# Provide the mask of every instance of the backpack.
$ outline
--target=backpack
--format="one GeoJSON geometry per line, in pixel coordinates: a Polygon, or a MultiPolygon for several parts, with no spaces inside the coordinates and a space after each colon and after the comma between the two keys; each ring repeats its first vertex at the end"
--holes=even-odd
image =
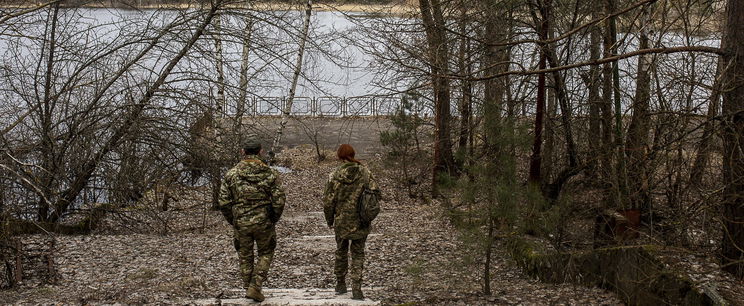
{"type": "Polygon", "coordinates": [[[380,207],[379,203],[381,196],[379,190],[373,190],[369,188],[369,181],[363,185],[361,193],[357,200],[357,210],[361,224],[361,228],[368,228],[372,222],[380,212],[380,207]]]}

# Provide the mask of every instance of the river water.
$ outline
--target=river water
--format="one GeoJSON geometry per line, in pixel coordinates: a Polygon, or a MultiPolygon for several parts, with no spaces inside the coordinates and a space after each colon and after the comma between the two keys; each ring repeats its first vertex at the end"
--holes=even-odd
{"type": "MultiPolygon", "coordinates": [[[[119,48],[122,44],[140,39],[150,39],[167,26],[198,16],[194,10],[135,10],[83,8],[60,10],[56,50],[59,60],[54,70],[58,76],[53,82],[65,79],[83,61],[118,47],[109,57],[113,60],[100,60],[94,65],[102,65],[100,71],[88,70],[107,76],[147,45],[141,43],[119,48]]],[[[380,93],[380,89],[370,85],[373,76],[368,67],[372,59],[350,42],[359,38],[354,24],[346,15],[336,12],[320,11],[313,12],[309,37],[304,56],[302,73],[296,88],[297,112],[309,111],[307,98],[324,97],[357,97],[380,93]]],[[[249,68],[248,99],[258,101],[255,110],[267,113],[278,112],[278,97],[288,96],[298,51],[298,43],[304,12],[294,11],[253,11],[255,23],[251,35],[251,50],[249,54],[249,68]]],[[[178,65],[164,87],[186,89],[205,99],[215,97],[218,90],[217,78],[215,40],[222,39],[227,112],[233,112],[240,94],[239,85],[245,23],[242,13],[230,12],[221,17],[222,30],[218,36],[212,27],[178,65]]],[[[18,100],[18,91],[24,91],[23,87],[31,89],[41,73],[47,50],[41,42],[48,27],[47,21],[51,16],[51,10],[42,10],[0,26],[0,53],[3,57],[2,94],[9,100],[18,100]]],[[[131,69],[131,76],[152,81],[190,36],[201,18],[189,22],[188,26],[174,26],[151,52],[131,69]]],[[[332,106],[329,101],[325,107],[332,106]]]]}
{"type": "MultiPolygon", "coordinates": [[[[378,61],[362,49],[385,49],[377,34],[386,26],[374,27],[381,17],[360,23],[359,14],[320,11],[313,13],[310,33],[301,76],[298,83],[293,113],[302,114],[314,113],[333,114],[349,113],[358,114],[372,114],[372,105],[386,113],[394,109],[400,96],[371,100],[370,95],[389,95],[426,82],[421,70],[413,73],[407,82],[380,82],[388,86],[377,86],[379,80],[398,67],[392,67],[395,63],[378,61]],[[365,24],[366,32],[360,30],[358,24],[365,24]]],[[[136,10],[83,8],[61,10],[58,54],[70,62],[58,65],[57,72],[60,80],[80,62],[124,41],[153,37],[164,27],[196,15],[194,10],[136,10]],[[84,51],[70,51],[62,47],[75,45],[84,51]]],[[[277,114],[289,90],[297,54],[298,40],[304,12],[296,11],[253,11],[255,24],[251,33],[251,51],[249,55],[248,113],[277,114]]],[[[30,91],[35,83],[38,91],[38,71],[46,50],[37,37],[43,37],[50,11],[42,11],[14,21],[17,25],[0,25],[0,53],[4,56],[0,98],[6,101],[22,100],[17,91],[30,91]]],[[[216,33],[211,29],[179,64],[163,89],[181,92],[175,99],[215,99],[218,90],[215,45],[216,33]]],[[[686,106],[704,113],[708,94],[704,86],[689,86],[685,84],[709,84],[712,79],[711,72],[715,70],[715,59],[711,56],[694,56],[682,53],[658,56],[660,86],[671,95],[693,96],[686,106]]],[[[245,18],[236,11],[223,15],[221,37],[224,62],[226,113],[234,113],[241,93],[239,87],[245,18]]],[[[162,43],[132,69],[131,77],[143,80],[127,80],[134,83],[155,79],[158,73],[184,44],[198,22],[193,20],[186,28],[176,26],[165,35],[162,43]]],[[[628,109],[634,92],[637,58],[620,60],[623,109],[628,109]]],[[[690,45],[718,46],[718,37],[686,37],[672,33],[652,40],[654,44],[668,47],[690,45]]],[[[511,70],[534,69],[537,59],[534,44],[524,44],[513,47],[511,70]]],[[[99,61],[100,70],[90,69],[92,74],[109,75],[125,60],[143,48],[143,43],[111,53],[111,61],[99,61]]],[[[534,77],[511,76],[510,81],[512,98],[519,102],[534,100],[534,77]]],[[[564,72],[571,100],[586,100],[585,84],[581,77],[588,66],[564,72]]],[[[572,62],[588,61],[587,41],[574,39],[569,47],[562,47],[561,56],[572,62]]],[[[621,53],[637,50],[637,38],[634,34],[620,33],[621,53]]],[[[410,22],[400,22],[400,34],[411,37],[418,28],[410,22]]],[[[420,101],[417,111],[431,113],[431,107],[420,101]]],[[[526,27],[518,39],[535,38],[526,27]]],[[[532,111],[531,103],[524,103],[523,111],[526,115],[532,111]]],[[[401,64],[425,67],[426,63],[404,62],[401,64]]],[[[385,29],[388,33],[397,30],[392,26],[385,29]]],[[[408,52],[418,52],[415,45],[408,52]]],[[[393,17],[383,17],[389,20],[401,20],[393,17]]]]}

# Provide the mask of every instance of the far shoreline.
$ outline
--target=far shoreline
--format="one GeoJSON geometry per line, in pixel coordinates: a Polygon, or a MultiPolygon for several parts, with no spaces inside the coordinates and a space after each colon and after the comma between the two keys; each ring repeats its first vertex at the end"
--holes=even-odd
{"type": "MultiPolygon", "coordinates": [[[[408,0],[404,2],[393,2],[385,4],[345,3],[313,3],[313,10],[326,12],[331,11],[335,11],[353,13],[366,13],[381,14],[400,15],[409,12],[414,8],[408,0]]],[[[134,6],[126,5],[123,3],[113,3],[109,1],[104,2],[92,3],[81,5],[69,5],[64,7],[71,8],[90,8],[136,10],[145,10],[168,9],[175,10],[201,8],[208,6],[192,3],[151,4],[134,6]]],[[[255,2],[251,4],[251,9],[260,11],[275,10],[279,11],[294,10],[304,10],[304,5],[294,5],[287,3],[265,2],[255,2]]],[[[44,8],[52,3],[41,3],[36,5],[1,4],[0,8],[12,8],[33,10],[44,8]]],[[[246,6],[228,5],[227,9],[244,9],[246,6]]]]}

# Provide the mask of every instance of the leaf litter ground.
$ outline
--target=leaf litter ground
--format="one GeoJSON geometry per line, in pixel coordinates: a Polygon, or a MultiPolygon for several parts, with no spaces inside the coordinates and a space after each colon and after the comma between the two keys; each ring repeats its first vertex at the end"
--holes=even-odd
{"type": "MultiPolygon", "coordinates": [[[[209,191],[205,188],[181,189],[167,212],[161,212],[146,204],[129,210],[110,215],[105,226],[93,235],[81,236],[55,236],[56,248],[53,256],[57,278],[52,284],[27,284],[15,289],[0,291],[0,304],[107,304],[116,303],[139,304],[181,304],[185,301],[208,298],[226,298],[241,286],[238,274],[237,256],[232,243],[232,231],[219,212],[209,210],[209,191]]],[[[436,201],[426,204],[410,199],[406,192],[397,190],[394,177],[371,160],[384,193],[383,209],[367,242],[364,286],[369,288],[365,293],[367,297],[387,305],[406,303],[453,305],[543,305],[547,304],[586,305],[614,305],[622,304],[615,294],[606,290],[566,284],[545,284],[526,276],[518,270],[500,246],[497,250],[492,265],[492,296],[481,295],[482,265],[464,252],[455,229],[448,223],[436,201]]],[[[335,161],[315,162],[312,150],[300,148],[282,152],[281,161],[292,168],[293,172],[281,175],[288,200],[283,218],[277,226],[278,244],[266,288],[334,288],[333,264],[335,243],[332,230],[326,227],[323,217],[321,197],[328,174],[339,164],[335,161]]],[[[27,242],[43,240],[47,237],[37,235],[21,237],[27,242]]]]}

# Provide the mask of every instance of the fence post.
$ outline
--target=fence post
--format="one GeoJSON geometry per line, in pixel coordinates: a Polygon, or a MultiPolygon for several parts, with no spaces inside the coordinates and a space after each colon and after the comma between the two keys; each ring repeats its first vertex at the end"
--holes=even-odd
{"type": "Polygon", "coordinates": [[[315,117],[315,102],[316,98],[315,97],[311,97],[310,100],[310,117],[315,117]]]}
{"type": "Polygon", "coordinates": [[[252,116],[257,116],[258,114],[258,100],[256,96],[250,98],[251,100],[251,104],[252,116]]]}
{"type": "Polygon", "coordinates": [[[348,106],[346,97],[342,97],[341,100],[341,115],[342,117],[346,117],[347,116],[348,106]]]}
{"type": "Polygon", "coordinates": [[[372,116],[374,116],[376,117],[378,112],[377,108],[377,104],[378,102],[376,97],[372,97],[372,116]]]}

